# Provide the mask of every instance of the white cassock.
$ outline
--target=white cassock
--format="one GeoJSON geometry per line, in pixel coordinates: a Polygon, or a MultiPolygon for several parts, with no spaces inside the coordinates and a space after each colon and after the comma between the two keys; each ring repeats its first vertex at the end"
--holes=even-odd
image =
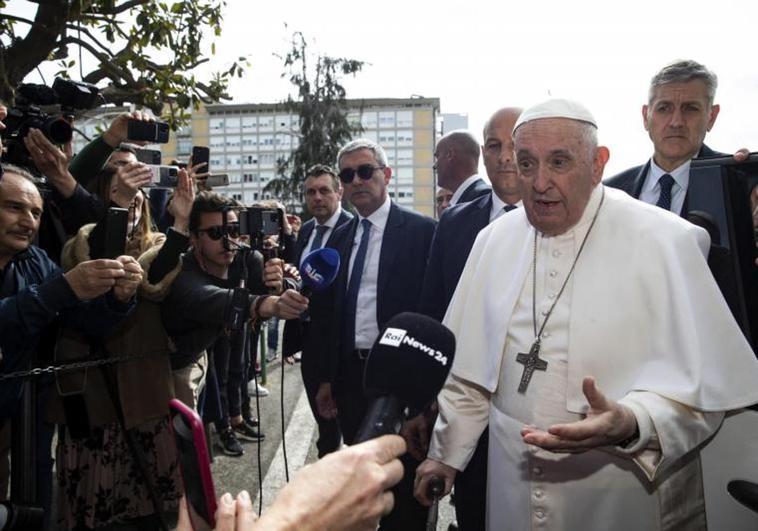
{"type": "Polygon", "coordinates": [[[548,361],[547,371],[535,371],[526,393],[516,392],[524,368],[515,357],[528,351],[534,339],[532,312],[532,272],[534,232],[522,208],[503,217],[479,233],[444,321],[456,335],[457,349],[451,375],[439,397],[440,412],[428,456],[461,470],[466,466],[488,421],[490,426],[487,508],[489,531],[534,529],[605,530],[701,529],[705,527],[699,455],[694,449],[717,430],[725,411],[758,402],[758,362],[731,315],[706,265],[709,239],[705,231],[672,214],[600,185],[595,188],[581,220],[570,231],[555,237],[538,236],[536,272],[537,328],[542,323],[567,275],[605,191],[602,207],[573,273],[544,330],[540,356],[548,361]],[[588,407],[582,391],[582,377],[592,375],[603,393],[633,410],[640,429],[640,440],[627,449],[609,448],[577,454],[555,454],[524,444],[519,431],[525,423],[544,429],[555,423],[581,420],[588,407]]]}

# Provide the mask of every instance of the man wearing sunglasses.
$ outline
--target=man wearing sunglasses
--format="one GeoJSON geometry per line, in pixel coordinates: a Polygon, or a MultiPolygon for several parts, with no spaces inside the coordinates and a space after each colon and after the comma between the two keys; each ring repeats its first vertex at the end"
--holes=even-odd
{"type": "MultiPolygon", "coordinates": [[[[264,268],[262,255],[258,252],[248,253],[246,287],[250,294],[244,302],[235,297],[235,288],[239,285],[242,274],[242,255],[237,252],[240,242],[239,227],[234,209],[227,212],[227,225],[224,225],[224,210],[239,206],[235,201],[212,192],[201,192],[196,197],[190,216],[189,224],[191,248],[183,257],[181,270],[173,282],[168,296],[162,305],[162,317],[166,329],[176,345],[177,351],[171,358],[177,397],[191,407],[196,407],[198,396],[205,382],[208,359],[207,350],[224,334],[235,306],[241,308],[243,320],[263,320],[275,315],[286,320],[296,317],[307,308],[308,300],[292,289],[282,290],[283,285],[281,260],[270,260],[264,268]],[[270,289],[275,290],[276,295],[268,295],[270,289]]],[[[233,420],[241,421],[236,412],[228,411],[233,420]]]]}
{"type": "Polygon", "coordinates": [[[436,172],[438,185],[454,192],[449,202],[449,207],[472,201],[490,192],[491,188],[482,178],[477,175],[480,149],[478,141],[471,132],[464,130],[456,130],[448,133],[439,140],[434,151],[434,168],[436,172]]]}
{"type": "MultiPolygon", "coordinates": [[[[383,148],[371,140],[357,139],[344,146],[338,154],[338,174],[344,188],[344,195],[358,213],[354,219],[336,229],[331,243],[341,254],[340,272],[331,289],[323,294],[313,296],[311,329],[320,337],[317,343],[321,382],[316,399],[319,414],[326,419],[337,418],[346,444],[352,444],[367,407],[362,388],[362,377],[366,357],[379,333],[389,319],[398,313],[417,310],[430,245],[435,225],[434,220],[399,206],[390,200],[387,189],[392,174],[383,148]]],[[[406,456],[404,464],[408,477],[396,487],[395,510],[382,521],[382,529],[425,529],[426,510],[412,499],[412,475],[418,463],[406,456]]]]}

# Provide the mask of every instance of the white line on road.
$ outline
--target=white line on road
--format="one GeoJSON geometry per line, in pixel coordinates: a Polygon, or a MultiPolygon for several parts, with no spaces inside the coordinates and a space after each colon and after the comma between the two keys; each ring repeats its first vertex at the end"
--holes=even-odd
{"type": "MultiPolygon", "coordinates": [[[[312,439],[317,426],[310,409],[305,389],[303,389],[289,422],[285,433],[285,437],[290,478],[304,465],[310,449],[312,439]]],[[[276,453],[270,464],[263,482],[263,511],[267,508],[279,491],[286,483],[283,446],[281,442],[276,453]]],[[[254,506],[257,510],[260,498],[260,493],[256,498],[254,506]]]]}

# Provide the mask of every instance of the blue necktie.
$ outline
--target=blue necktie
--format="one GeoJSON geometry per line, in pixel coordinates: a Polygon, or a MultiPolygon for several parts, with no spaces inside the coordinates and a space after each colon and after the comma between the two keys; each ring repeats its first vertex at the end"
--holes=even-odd
{"type": "Polygon", "coordinates": [[[343,352],[350,352],[354,350],[355,346],[355,328],[357,304],[357,298],[360,285],[366,257],[371,227],[371,222],[367,219],[363,219],[361,223],[363,231],[359,245],[355,256],[346,294],[345,299],[345,307],[343,323],[343,352]]]}
{"type": "Polygon", "coordinates": [[[672,188],[675,181],[672,176],[668,174],[665,174],[659,178],[660,192],[659,198],[656,205],[666,210],[671,210],[672,192],[672,188]]]}
{"type": "Polygon", "coordinates": [[[316,233],[313,242],[309,251],[313,251],[319,249],[323,246],[323,239],[324,235],[329,228],[328,226],[324,225],[318,225],[315,229],[316,233]]]}

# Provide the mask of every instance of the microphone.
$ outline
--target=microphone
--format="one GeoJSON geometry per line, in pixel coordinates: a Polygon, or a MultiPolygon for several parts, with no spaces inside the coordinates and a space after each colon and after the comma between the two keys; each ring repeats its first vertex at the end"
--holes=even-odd
{"type": "Polygon", "coordinates": [[[758,484],[744,480],[733,480],[728,483],[727,488],[730,495],[744,506],[755,512],[758,512],[758,484]]]}
{"type": "Polygon", "coordinates": [[[311,252],[305,257],[299,270],[303,283],[301,293],[309,298],[313,291],[322,291],[331,285],[335,279],[339,271],[340,265],[340,255],[335,249],[324,247],[311,252]]]}
{"type": "Polygon", "coordinates": [[[398,433],[406,410],[420,411],[439,393],[449,373],[455,354],[455,337],[449,329],[434,319],[418,313],[404,312],[393,317],[377,339],[367,358],[364,374],[364,391],[370,401],[368,410],[356,437],[356,442],[362,442],[382,435],[398,433]]]}

